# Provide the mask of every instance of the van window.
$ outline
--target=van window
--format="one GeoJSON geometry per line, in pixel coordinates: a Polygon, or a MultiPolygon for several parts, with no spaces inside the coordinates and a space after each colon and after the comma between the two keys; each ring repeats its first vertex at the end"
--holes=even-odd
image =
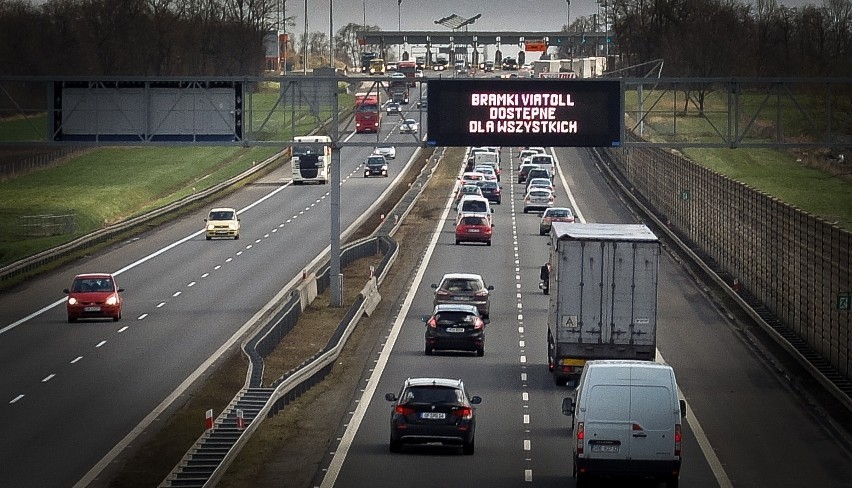
{"type": "Polygon", "coordinates": [[[599,421],[625,420],[629,419],[629,404],[628,397],[630,393],[628,386],[605,385],[593,385],[591,389],[588,393],[587,406],[594,406],[587,410],[587,422],[599,421]]]}
{"type": "Polygon", "coordinates": [[[631,418],[635,421],[639,422],[645,430],[671,430],[671,417],[670,413],[674,403],[672,398],[670,389],[660,386],[644,385],[642,386],[633,386],[631,390],[631,418]]]}
{"type": "Polygon", "coordinates": [[[464,202],[462,207],[462,211],[465,212],[483,213],[488,211],[487,206],[487,202],[479,200],[469,200],[464,202]]]}

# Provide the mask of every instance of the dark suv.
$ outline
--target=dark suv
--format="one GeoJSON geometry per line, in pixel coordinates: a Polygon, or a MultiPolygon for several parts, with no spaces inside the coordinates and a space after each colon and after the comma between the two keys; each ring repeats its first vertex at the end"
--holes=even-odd
{"type": "Polygon", "coordinates": [[[426,323],[425,340],[425,355],[431,355],[436,350],[473,351],[480,357],[484,355],[485,337],[485,327],[488,320],[481,318],[476,307],[472,305],[454,304],[436,305],[431,316],[424,316],[422,320],[426,323]]]}
{"type": "Polygon", "coordinates": [[[384,156],[380,155],[370,155],[365,162],[364,178],[374,175],[388,177],[388,163],[384,156]]]}
{"type": "Polygon", "coordinates": [[[477,396],[469,397],[461,380],[438,378],[408,378],[398,394],[390,393],[385,394],[386,401],[396,402],[391,413],[389,450],[394,453],[399,452],[405,443],[418,444],[437,442],[448,445],[460,445],[465,455],[474,455],[476,422],[474,405],[481,403],[481,398],[477,396]]]}

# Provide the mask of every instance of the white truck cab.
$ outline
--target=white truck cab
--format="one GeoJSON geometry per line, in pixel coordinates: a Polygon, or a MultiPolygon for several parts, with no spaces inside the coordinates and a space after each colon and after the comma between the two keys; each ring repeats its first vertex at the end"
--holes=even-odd
{"type": "Polygon", "coordinates": [[[574,477],[578,488],[586,486],[590,477],[607,476],[633,476],[664,481],[667,488],[678,488],[681,463],[682,420],[686,415],[686,402],[678,398],[678,389],[674,372],[670,366],[650,361],[632,360],[596,360],[587,362],[580,378],[574,398],[568,397],[563,400],[562,413],[572,417],[574,477]]]}

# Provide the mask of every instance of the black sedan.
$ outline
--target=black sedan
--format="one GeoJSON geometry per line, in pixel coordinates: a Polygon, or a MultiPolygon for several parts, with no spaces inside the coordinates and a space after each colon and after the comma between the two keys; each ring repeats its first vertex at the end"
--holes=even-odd
{"type": "Polygon", "coordinates": [[[431,355],[436,350],[474,351],[479,356],[484,356],[485,336],[485,327],[489,320],[481,318],[476,306],[464,304],[440,304],[435,306],[432,316],[424,316],[422,320],[426,323],[425,340],[425,355],[431,355]]]}
{"type": "Polygon", "coordinates": [[[374,176],[372,175],[379,176],[388,177],[388,164],[386,159],[383,155],[370,155],[365,162],[364,177],[374,176]]]}

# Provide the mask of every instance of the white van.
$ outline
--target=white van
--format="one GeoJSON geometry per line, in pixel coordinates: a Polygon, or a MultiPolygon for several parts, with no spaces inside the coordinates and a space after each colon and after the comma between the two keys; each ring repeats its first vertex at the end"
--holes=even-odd
{"type": "Polygon", "coordinates": [[[493,226],[493,210],[488,199],[484,197],[476,195],[465,195],[459,202],[456,209],[457,214],[456,221],[456,226],[464,215],[475,214],[482,214],[487,215],[489,223],[493,226]]]}
{"type": "Polygon", "coordinates": [[[686,415],[686,402],[678,399],[678,390],[674,371],[670,366],[648,361],[630,360],[594,360],[586,363],[580,378],[574,399],[570,397],[563,399],[562,414],[572,416],[573,450],[573,474],[578,488],[586,486],[590,477],[607,476],[634,476],[665,481],[667,488],[678,487],[681,462],[682,420],[686,415]]]}

